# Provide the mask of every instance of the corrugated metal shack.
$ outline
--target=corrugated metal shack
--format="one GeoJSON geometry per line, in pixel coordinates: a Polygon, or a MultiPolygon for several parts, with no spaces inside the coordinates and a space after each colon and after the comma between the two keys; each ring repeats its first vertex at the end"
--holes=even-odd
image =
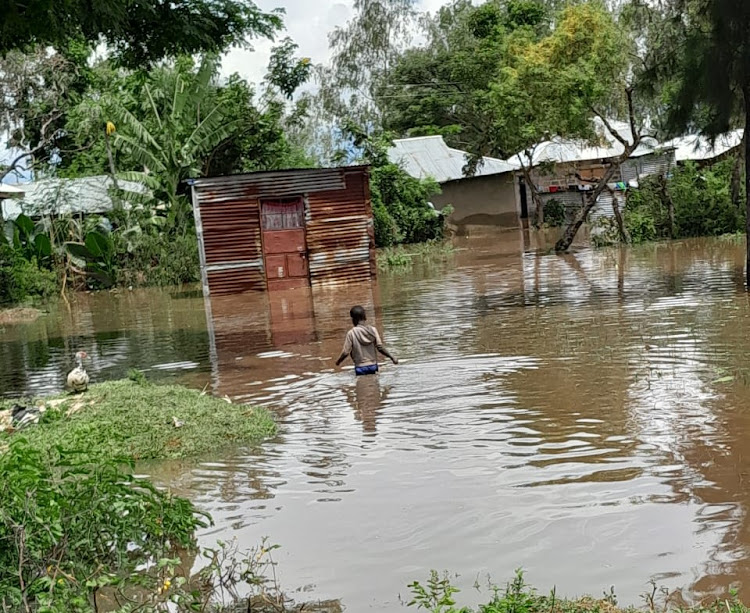
{"type": "Polygon", "coordinates": [[[222,295],[254,291],[289,289],[311,285],[339,284],[368,280],[376,274],[374,231],[370,198],[368,166],[274,171],[191,180],[192,198],[199,244],[204,295],[222,295]]]}

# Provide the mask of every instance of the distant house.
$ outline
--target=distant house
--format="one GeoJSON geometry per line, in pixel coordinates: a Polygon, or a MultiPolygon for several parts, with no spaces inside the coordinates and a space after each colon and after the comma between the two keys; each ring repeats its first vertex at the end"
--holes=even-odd
{"type": "MultiPolygon", "coordinates": [[[[32,217],[46,217],[51,216],[105,214],[114,208],[114,202],[112,198],[113,180],[109,175],[88,177],[77,179],[44,179],[35,182],[14,186],[23,191],[22,197],[0,200],[3,220],[15,219],[22,213],[32,217]]],[[[147,194],[147,189],[138,183],[119,180],[118,185],[120,189],[138,194],[147,194]]]]}
{"type": "MultiPolygon", "coordinates": [[[[509,161],[515,160],[532,168],[531,176],[544,206],[553,200],[563,203],[571,215],[584,204],[584,197],[604,175],[612,161],[621,156],[625,147],[600,123],[598,129],[602,143],[595,145],[582,141],[557,138],[541,143],[534,148],[531,161],[521,152],[509,161]]],[[[668,173],[676,164],[674,147],[669,144],[661,145],[653,139],[645,139],[625,163],[620,164],[609,184],[609,190],[601,195],[590,215],[591,219],[613,215],[613,197],[618,200],[619,207],[625,203],[622,193],[627,187],[637,185],[639,179],[649,176],[668,173]]],[[[532,196],[522,172],[518,171],[516,175],[518,191],[519,206],[535,212],[532,196]]],[[[611,122],[616,130],[629,142],[632,138],[629,126],[621,122],[611,122]]]]}
{"type": "Polygon", "coordinates": [[[442,193],[433,197],[433,203],[439,211],[449,204],[454,208],[450,218],[456,225],[489,224],[516,228],[524,214],[517,204],[514,183],[516,164],[489,157],[483,158],[474,175],[466,177],[464,170],[467,164],[467,153],[447,146],[442,136],[429,136],[394,140],[394,146],[387,152],[391,162],[401,165],[408,174],[419,179],[433,178],[441,185],[442,193]]]}

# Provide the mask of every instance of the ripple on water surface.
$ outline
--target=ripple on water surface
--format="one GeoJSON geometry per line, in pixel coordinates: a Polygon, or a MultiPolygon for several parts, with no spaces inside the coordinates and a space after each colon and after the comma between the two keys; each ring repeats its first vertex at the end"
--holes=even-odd
{"type": "Polygon", "coordinates": [[[145,467],[162,483],[192,498],[212,513],[217,524],[201,536],[206,544],[233,536],[249,547],[267,535],[281,546],[281,578],[292,588],[314,584],[314,596],[340,598],[352,610],[398,611],[405,584],[434,568],[455,570],[467,600],[480,598],[470,588],[477,576],[489,573],[502,583],[520,566],[541,589],[557,585],[561,593],[598,592],[614,584],[623,602],[634,603],[652,578],[699,598],[747,577],[748,545],[745,441],[750,431],[745,359],[750,345],[750,308],[741,288],[742,249],[722,241],[689,241],[629,250],[582,251],[565,257],[534,255],[522,233],[464,240],[450,263],[381,278],[376,286],[214,300],[208,321],[199,298],[153,294],[84,298],[78,314],[59,314],[0,336],[2,355],[20,355],[21,366],[0,376],[3,394],[54,389],[73,348],[94,343],[98,377],[117,376],[135,363],[151,372],[202,387],[210,382],[214,392],[273,408],[281,424],[279,436],[256,450],[241,450],[194,465],[172,464],[145,467]],[[347,326],[346,311],[351,302],[364,303],[402,364],[385,367],[378,377],[360,378],[332,368],[347,326]]]}

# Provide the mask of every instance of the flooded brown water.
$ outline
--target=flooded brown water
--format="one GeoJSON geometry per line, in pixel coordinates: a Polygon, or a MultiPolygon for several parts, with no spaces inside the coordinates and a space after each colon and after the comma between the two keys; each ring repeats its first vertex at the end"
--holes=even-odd
{"type": "Polygon", "coordinates": [[[158,482],[188,496],[214,515],[216,526],[202,534],[204,544],[235,537],[247,548],[266,536],[283,547],[278,555],[283,585],[304,591],[304,598],[340,598],[349,611],[400,611],[409,581],[424,578],[431,568],[453,570],[468,602],[481,598],[471,586],[488,575],[503,583],[520,566],[540,590],[558,586],[558,594],[600,593],[614,584],[621,603],[637,603],[651,579],[692,601],[736,587],[750,599],[750,453],[746,452],[750,438],[750,299],[741,286],[744,245],[713,239],[605,251],[581,250],[569,256],[538,255],[536,238],[515,232],[457,239],[458,251],[446,262],[381,277],[377,284],[337,290],[237,297],[212,301],[207,316],[202,298],[194,293],[142,292],[80,296],[69,311],[61,306],[35,323],[0,330],[0,394],[35,393],[58,388],[72,355],[81,347],[93,355],[93,378],[118,377],[134,366],[157,378],[167,378],[274,409],[280,422],[280,435],[257,450],[241,450],[192,465],[177,463],[146,468],[158,482]],[[351,371],[334,369],[352,303],[364,303],[402,365],[385,367],[378,377],[355,380],[351,371]]]}

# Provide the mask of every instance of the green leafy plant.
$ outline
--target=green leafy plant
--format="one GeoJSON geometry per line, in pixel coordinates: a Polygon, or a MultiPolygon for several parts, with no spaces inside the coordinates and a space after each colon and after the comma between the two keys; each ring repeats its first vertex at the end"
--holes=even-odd
{"type": "Polygon", "coordinates": [[[625,217],[625,221],[626,227],[631,238],[632,243],[636,244],[654,240],[658,237],[654,218],[647,213],[636,208],[631,210],[626,210],[625,217]]]}
{"type": "Polygon", "coordinates": [[[38,264],[47,266],[51,265],[52,249],[50,238],[35,224],[31,218],[21,213],[16,219],[11,222],[13,225],[13,247],[18,252],[28,261],[35,260],[38,264]]]}
{"type": "Polygon", "coordinates": [[[425,586],[416,580],[408,586],[412,592],[412,599],[407,606],[415,606],[419,609],[423,609],[432,613],[470,613],[470,610],[466,608],[459,609],[455,608],[456,602],[453,596],[461,590],[452,585],[447,575],[440,576],[437,571],[432,570],[425,586]]]}
{"type": "Polygon", "coordinates": [[[139,385],[144,386],[150,384],[146,376],[143,372],[133,368],[128,370],[127,376],[128,380],[139,385]]]}
{"type": "Polygon", "coordinates": [[[83,271],[87,275],[106,286],[114,285],[117,274],[117,264],[114,244],[110,236],[94,231],[85,235],[84,243],[78,243],[72,242],[66,243],[66,249],[73,260],[83,271]]]}
{"type": "Polygon", "coordinates": [[[27,260],[9,246],[0,244],[0,303],[15,303],[22,302],[30,298],[48,298],[56,292],[57,286],[57,276],[55,272],[39,266],[35,258],[31,260],[27,260]]]}
{"type": "Polygon", "coordinates": [[[733,161],[729,160],[705,168],[689,163],[677,168],[669,179],[665,180],[660,177],[652,177],[642,180],[638,188],[628,192],[627,204],[624,213],[624,221],[633,243],[639,243],[672,237],[677,238],[700,236],[712,236],[735,235],[743,231],[745,224],[745,213],[732,202],[731,188],[733,161]],[[670,206],[674,208],[674,232],[670,218],[670,206]]]}
{"type": "Polygon", "coordinates": [[[547,225],[551,227],[562,227],[566,222],[566,209],[565,205],[562,201],[555,199],[550,199],[544,206],[544,218],[547,225]]]}
{"type": "Polygon", "coordinates": [[[16,439],[0,457],[0,478],[4,486],[0,490],[0,602],[5,610],[42,610],[54,613],[90,611],[96,607],[97,594],[104,588],[112,586],[119,588],[141,583],[136,572],[139,567],[155,564],[178,547],[193,547],[196,527],[208,525],[189,501],[172,497],[157,490],[150,482],[133,477],[131,460],[123,459],[93,463],[86,454],[54,448],[46,453],[31,447],[25,439],[16,439]]]}

